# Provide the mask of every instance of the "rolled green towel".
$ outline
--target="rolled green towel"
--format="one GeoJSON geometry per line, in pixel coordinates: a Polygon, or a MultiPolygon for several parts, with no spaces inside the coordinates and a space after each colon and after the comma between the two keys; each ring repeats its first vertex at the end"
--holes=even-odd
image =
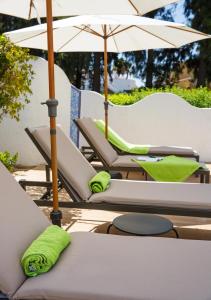
{"type": "Polygon", "coordinates": [[[97,193],[105,191],[108,187],[110,182],[111,177],[109,173],[105,171],[100,171],[102,172],[97,173],[89,182],[88,184],[90,189],[93,193],[97,193]]]}
{"type": "Polygon", "coordinates": [[[30,277],[33,277],[46,272],[50,270],[54,265],[57,261],[61,253],[69,244],[71,240],[70,235],[63,229],[56,225],[51,225],[36,239],[32,243],[25,252],[21,260],[21,264],[25,274],[30,277]]]}

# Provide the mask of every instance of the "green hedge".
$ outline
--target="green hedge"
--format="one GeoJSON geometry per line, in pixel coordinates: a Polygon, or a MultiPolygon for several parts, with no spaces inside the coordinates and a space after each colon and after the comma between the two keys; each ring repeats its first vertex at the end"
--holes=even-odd
{"type": "Polygon", "coordinates": [[[202,108],[206,108],[211,107],[211,90],[208,90],[205,86],[204,88],[184,89],[176,87],[166,87],[168,88],[164,88],[156,89],[155,88],[149,89],[143,89],[145,88],[134,90],[128,93],[110,94],[109,96],[109,100],[113,103],[119,105],[130,105],[142,99],[151,94],[152,94],[160,92],[172,93],[177,95],[181,97],[185,100],[189,102],[191,105],[202,108]]]}

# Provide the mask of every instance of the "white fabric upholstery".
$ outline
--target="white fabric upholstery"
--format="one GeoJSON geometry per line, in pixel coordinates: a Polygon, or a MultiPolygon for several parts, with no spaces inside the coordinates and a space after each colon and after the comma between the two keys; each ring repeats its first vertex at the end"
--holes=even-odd
{"type": "MultiPolygon", "coordinates": [[[[211,277],[211,262],[210,258],[211,248],[211,241],[201,241],[144,237],[116,236],[103,234],[85,233],[72,233],[72,244],[63,252],[59,260],[52,270],[47,273],[34,278],[25,279],[20,264],[20,258],[27,247],[49,224],[49,222],[5,168],[0,163],[0,187],[1,191],[0,230],[1,247],[0,264],[0,290],[8,294],[11,299],[30,300],[53,300],[57,299],[62,300],[156,300],[206,300],[211,299],[211,291],[210,287],[211,277]]],[[[191,184],[195,187],[192,197],[203,194],[205,198],[202,203],[207,201],[210,194],[210,185],[191,184]]],[[[181,187],[189,186],[191,190],[190,184],[170,184],[165,197],[166,202],[171,190],[175,193],[174,186],[178,185],[180,194],[185,192],[181,187]]],[[[123,187],[124,181],[112,180],[111,189],[114,193],[116,184],[116,192],[123,187]]],[[[159,187],[169,185],[167,184],[147,183],[149,187],[154,185],[158,188],[154,193],[159,193],[159,187]]],[[[134,188],[141,186],[139,182],[127,182],[134,188]]],[[[181,194],[180,198],[185,200],[185,195],[181,194]]],[[[134,189],[128,190],[130,192],[134,189]]]]}
{"type": "Polygon", "coordinates": [[[116,167],[123,168],[121,167],[133,168],[131,169],[137,168],[141,170],[140,166],[135,162],[131,160],[134,159],[138,158],[137,157],[133,155],[120,155],[122,156],[118,156],[118,158],[112,163],[112,167],[116,167]]]}
{"type": "Polygon", "coordinates": [[[119,236],[91,233],[78,233],[72,233],[72,244],[67,248],[58,262],[50,272],[35,278],[28,279],[20,288],[15,295],[15,299],[78,300],[193,300],[206,300],[211,299],[211,290],[210,286],[211,278],[211,261],[210,257],[211,249],[211,241],[201,241],[144,237],[119,236]]]}
{"type": "Polygon", "coordinates": [[[178,207],[185,208],[207,208],[211,209],[211,184],[183,183],[171,183],[149,182],[138,181],[120,180],[111,180],[110,186],[105,192],[93,194],[89,200],[89,202],[93,202],[98,203],[103,202],[121,204],[147,205],[160,206],[178,207]]]}
{"type": "Polygon", "coordinates": [[[154,155],[158,154],[169,155],[178,155],[183,156],[181,155],[188,156],[192,156],[197,155],[197,152],[192,149],[193,148],[188,147],[184,147],[168,146],[150,146],[149,150],[149,154],[154,154],[154,155]]]}
{"type": "MultiPolygon", "coordinates": [[[[137,157],[137,155],[118,155],[116,151],[112,147],[108,141],[107,141],[102,133],[97,128],[94,122],[91,118],[82,118],[77,120],[77,123],[87,137],[91,145],[95,147],[102,158],[106,163],[110,167],[120,168],[124,167],[129,168],[138,168],[137,163],[133,162],[132,159],[137,157]]],[[[197,152],[192,149],[193,148],[187,147],[163,146],[157,146],[149,145],[149,154],[153,154],[168,155],[192,156],[197,155],[197,152]]]]}
{"type": "MultiPolygon", "coordinates": [[[[58,165],[65,177],[81,196],[83,200],[96,203],[105,202],[117,204],[133,204],[161,206],[188,208],[211,208],[211,185],[191,183],[171,183],[149,182],[121,180],[112,180],[109,189],[101,193],[91,194],[88,188],[88,182],[91,176],[95,174],[95,170],[90,165],[80,152],[67,136],[63,134],[61,129],[57,128],[58,138],[58,165]]],[[[49,129],[46,127],[32,130],[34,135],[42,145],[45,151],[49,154],[50,149],[49,140],[49,129]]],[[[125,163],[129,160],[131,161],[132,156],[122,156],[121,158],[125,163]]]]}
{"type": "Polygon", "coordinates": [[[88,138],[88,142],[92,143],[91,144],[90,146],[94,146],[95,148],[101,156],[108,166],[111,166],[112,164],[118,157],[117,153],[106,139],[105,137],[99,130],[96,126],[94,122],[91,118],[83,118],[77,120],[77,123],[84,132],[85,134],[88,138]]]}
{"type": "Polygon", "coordinates": [[[49,221],[47,219],[40,211],[40,210],[27,195],[10,173],[6,169],[0,162],[0,201],[1,205],[0,212],[0,290],[11,297],[26,278],[23,272],[20,264],[20,260],[25,250],[38,235],[49,225],[49,221]]]}
{"type": "MultiPolygon", "coordinates": [[[[75,146],[69,138],[63,132],[60,127],[57,127],[57,148],[58,164],[58,168],[65,178],[73,187],[77,192],[83,200],[87,200],[91,195],[91,191],[89,190],[88,183],[91,178],[96,174],[96,172],[93,167],[89,164],[85,158],[75,146]]],[[[33,128],[29,129],[33,135],[49,157],[50,157],[50,135],[49,128],[47,126],[43,127],[33,128]]]]}

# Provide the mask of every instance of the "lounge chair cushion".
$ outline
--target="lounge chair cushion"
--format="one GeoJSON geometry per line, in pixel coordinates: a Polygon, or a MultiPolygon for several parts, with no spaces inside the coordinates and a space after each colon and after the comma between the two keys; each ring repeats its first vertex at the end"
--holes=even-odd
{"type": "Polygon", "coordinates": [[[210,197],[211,193],[211,185],[207,184],[187,183],[166,183],[135,181],[121,180],[111,180],[109,189],[104,192],[98,194],[94,194],[89,200],[89,202],[99,203],[102,202],[117,204],[149,205],[158,206],[178,207],[191,209],[192,208],[211,209],[211,201],[210,197]]]}
{"type": "Polygon", "coordinates": [[[190,156],[197,155],[197,152],[192,149],[193,148],[188,147],[184,147],[168,146],[151,146],[150,145],[148,154],[152,154],[157,155],[155,154],[162,155],[170,155],[168,154],[175,155],[179,155],[190,156]]]}
{"type": "Polygon", "coordinates": [[[204,300],[211,299],[211,291],[210,287],[211,277],[211,262],[210,258],[211,248],[211,241],[200,241],[146,237],[118,236],[102,234],[77,232],[72,234],[72,243],[71,247],[67,248],[54,268],[49,272],[35,278],[31,278],[24,282],[15,295],[14,299],[79,300],[144,300],[148,299],[153,300],[176,300],[180,299],[187,300],[204,300]]]}
{"type": "Polygon", "coordinates": [[[38,235],[50,224],[48,220],[40,211],[40,210],[27,195],[25,192],[15,180],[11,174],[6,169],[0,162],[0,189],[1,197],[0,220],[0,238],[1,236],[0,245],[0,290],[11,297],[22,283],[23,283],[26,278],[21,267],[20,260],[25,250],[38,235]]]}
{"type": "MultiPolygon", "coordinates": [[[[85,158],[80,152],[73,144],[71,140],[67,137],[59,127],[57,127],[57,147],[58,163],[58,167],[60,171],[67,181],[70,182],[73,187],[77,192],[83,200],[87,200],[91,195],[91,191],[89,190],[88,183],[93,176],[97,174],[93,167],[89,164],[85,158]]],[[[31,128],[30,130],[31,132],[48,156],[50,158],[50,136],[49,129],[46,125],[45,127],[31,128]]]]}
{"type": "Polygon", "coordinates": [[[135,169],[134,168],[140,169],[140,166],[135,162],[131,160],[133,159],[137,159],[137,156],[131,155],[120,155],[122,156],[118,156],[118,158],[112,163],[112,167],[118,167],[122,168],[121,167],[131,168],[135,169]]]}
{"type": "Polygon", "coordinates": [[[118,158],[118,154],[117,153],[110,144],[105,138],[105,137],[99,130],[96,126],[94,121],[90,118],[83,118],[77,120],[77,123],[83,131],[88,138],[88,143],[90,140],[91,145],[89,146],[93,146],[99,154],[104,161],[105,161],[108,166],[111,166],[114,161],[118,158]]]}

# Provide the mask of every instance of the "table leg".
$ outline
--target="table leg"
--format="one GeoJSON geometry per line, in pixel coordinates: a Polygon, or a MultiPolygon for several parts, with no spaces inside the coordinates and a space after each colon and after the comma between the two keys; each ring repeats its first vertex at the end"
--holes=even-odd
{"type": "Polygon", "coordinates": [[[200,174],[200,183],[204,183],[204,174],[200,174]]]}
{"type": "Polygon", "coordinates": [[[110,230],[110,228],[114,225],[112,223],[110,224],[109,225],[107,229],[107,234],[109,234],[110,230]]]}
{"type": "Polygon", "coordinates": [[[205,183],[209,184],[210,182],[210,172],[207,172],[205,176],[205,183]]]}
{"type": "Polygon", "coordinates": [[[175,228],[171,229],[175,232],[176,236],[176,238],[179,238],[179,235],[176,229],[175,228]]]}

